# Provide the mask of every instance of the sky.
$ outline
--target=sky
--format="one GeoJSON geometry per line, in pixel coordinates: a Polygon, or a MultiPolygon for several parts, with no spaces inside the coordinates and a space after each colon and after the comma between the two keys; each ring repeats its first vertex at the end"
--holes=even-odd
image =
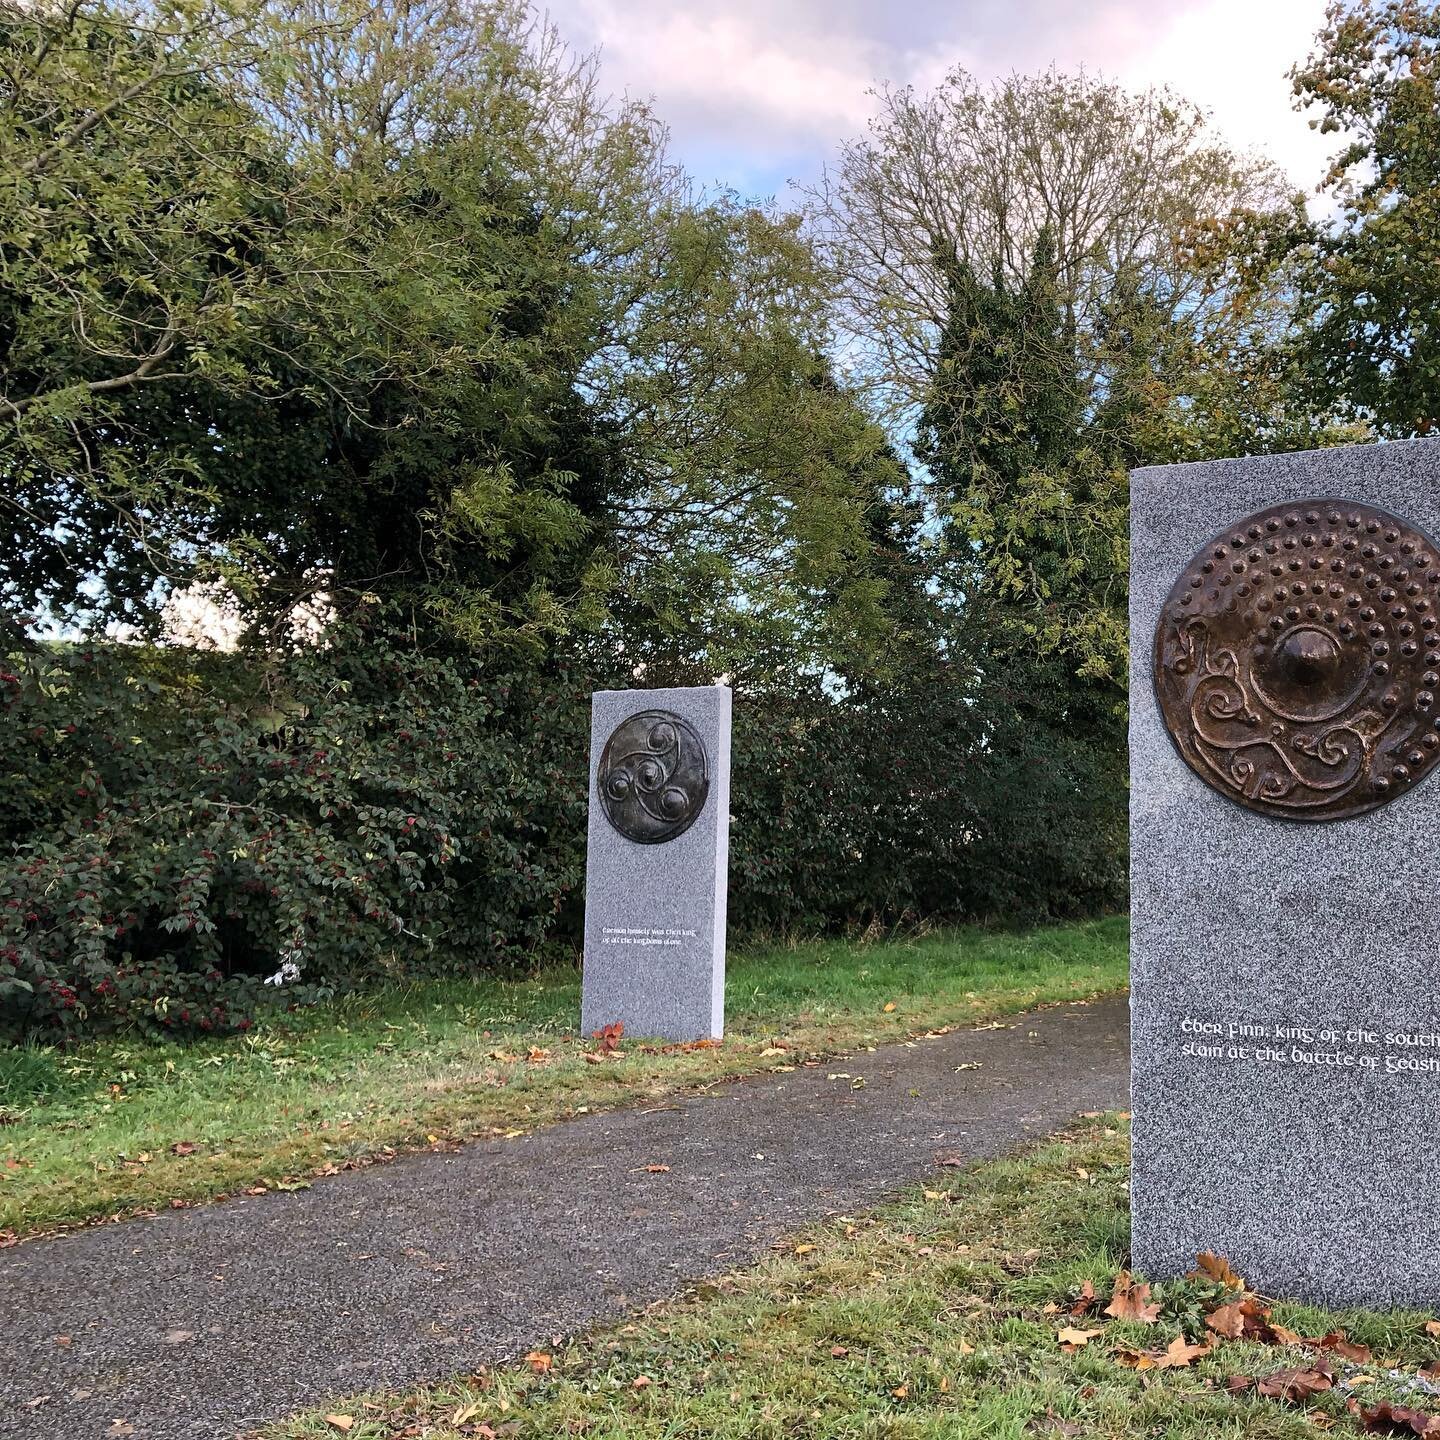
{"type": "Polygon", "coordinates": [[[1238,148],[1260,150],[1284,168],[1299,187],[1313,191],[1334,141],[1311,132],[1305,118],[1293,112],[1287,70],[1306,55],[1323,18],[1324,0],[549,0],[546,10],[562,34],[578,50],[600,49],[603,83],[611,93],[654,102],[657,115],[671,127],[674,153],[700,181],[734,188],[749,197],[785,195],[790,182],[813,182],[844,140],[862,133],[875,104],[867,91],[885,81],[927,90],[955,64],[983,79],[1047,67],[1088,70],[1137,88],[1165,85],[1211,112],[1216,128],[1238,148]]]}

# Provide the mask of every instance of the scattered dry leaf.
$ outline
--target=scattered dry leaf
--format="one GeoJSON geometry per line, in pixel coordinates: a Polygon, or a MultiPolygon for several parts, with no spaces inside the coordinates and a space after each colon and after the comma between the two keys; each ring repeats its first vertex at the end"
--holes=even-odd
{"type": "Polygon", "coordinates": [[[1113,1351],[1111,1357],[1118,1365],[1140,1371],[1156,1368],[1159,1363],[1160,1352],[1144,1351],[1135,1350],[1127,1347],[1121,1347],[1113,1351]]]}
{"type": "Polygon", "coordinates": [[[624,1033],[624,1022],[616,1022],[601,1028],[593,1033],[593,1037],[598,1043],[599,1049],[606,1053],[612,1053],[617,1050],[624,1033]]]}
{"type": "Polygon", "coordinates": [[[1190,1344],[1183,1335],[1177,1335],[1166,1349],[1162,1365],[1168,1368],[1186,1368],[1199,1359],[1209,1354],[1213,1347],[1207,1344],[1190,1344]]]}
{"type": "Polygon", "coordinates": [[[1330,1351],[1351,1362],[1362,1365],[1369,1365],[1373,1358],[1370,1348],[1362,1344],[1350,1341],[1343,1331],[1332,1331],[1314,1343],[1317,1349],[1330,1351]]]}
{"type": "Polygon", "coordinates": [[[1243,1338],[1261,1344],[1281,1344],[1296,1343],[1300,1337],[1294,1332],[1271,1322],[1269,1309],[1255,1297],[1250,1296],[1216,1308],[1205,1319],[1206,1326],[1221,1337],[1235,1339],[1243,1338]]]}
{"type": "Polygon", "coordinates": [[[1318,1365],[1313,1367],[1297,1367],[1279,1371],[1256,1380],[1256,1390],[1260,1395],[1296,1404],[1306,1403],[1316,1395],[1330,1390],[1334,1383],[1334,1373],[1328,1366],[1318,1365]]]}
{"type": "Polygon", "coordinates": [[[1207,1250],[1197,1255],[1197,1268],[1191,1271],[1188,1278],[1208,1279],[1242,1292],[1246,1289],[1244,1280],[1236,1273],[1225,1258],[1207,1250]]]}
{"type": "Polygon", "coordinates": [[[347,1414],[330,1414],[325,1417],[325,1423],[341,1433],[348,1433],[354,1426],[356,1422],[354,1417],[347,1414]]]}
{"type": "Polygon", "coordinates": [[[528,1353],[524,1358],[534,1373],[539,1374],[547,1373],[552,1367],[554,1359],[549,1353],[533,1351],[528,1353]]]}
{"type": "Polygon", "coordinates": [[[1384,1401],[1372,1406],[1363,1406],[1355,1398],[1347,1401],[1347,1409],[1366,1433],[1421,1436],[1428,1440],[1440,1435],[1440,1415],[1384,1401]]]}
{"type": "Polygon", "coordinates": [[[1117,1319],[1149,1324],[1156,1323],[1159,1317],[1159,1304],[1149,1301],[1151,1286],[1144,1282],[1135,1282],[1129,1272],[1121,1271],[1116,1278],[1111,1300],[1103,1312],[1117,1319]]]}

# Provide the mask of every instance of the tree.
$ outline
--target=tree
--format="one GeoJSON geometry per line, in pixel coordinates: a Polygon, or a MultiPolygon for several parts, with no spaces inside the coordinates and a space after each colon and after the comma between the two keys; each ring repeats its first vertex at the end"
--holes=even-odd
{"type": "Polygon", "coordinates": [[[1364,0],[1357,4],[1330,4],[1316,51],[1291,73],[1298,106],[1316,111],[1312,126],[1345,139],[1323,182],[1338,207],[1333,221],[1310,224],[1303,217],[1266,237],[1271,260],[1290,271],[1298,298],[1301,361],[1317,400],[1394,437],[1429,433],[1440,418],[1440,89],[1440,6],[1413,0],[1364,0]]]}
{"type": "Polygon", "coordinates": [[[813,590],[860,571],[841,613],[866,620],[866,423],[848,395],[817,383],[829,334],[823,273],[794,219],[696,193],[665,156],[663,130],[642,106],[602,103],[591,58],[572,56],[520,0],[285,0],[215,8],[210,0],[90,1],[63,11],[7,11],[3,146],[10,206],[0,229],[0,498],[13,542],[0,574],[8,602],[66,618],[153,623],[166,591],[192,577],[223,576],[262,632],[317,589],[344,605],[378,594],[462,646],[545,644],[574,625],[609,626],[616,608],[665,627],[667,596],[704,582],[731,605],[777,607],[790,581],[813,590]]]}
{"type": "Polygon", "coordinates": [[[1130,466],[1282,447],[1318,434],[1311,416],[1296,405],[1276,343],[1291,313],[1283,291],[1245,289],[1215,235],[1239,216],[1262,224],[1289,213],[1291,199],[1273,166],[1234,153],[1210,133],[1204,113],[1163,91],[1134,94],[1101,80],[1051,71],[984,87],[957,70],[931,95],[886,90],[869,137],[851,144],[814,197],[817,232],[836,274],[856,382],[926,466],[936,518],[971,569],[963,603],[971,625],[1003,615],[1012,654],[1019,635],[1040,655],[1059,655],[1084,684],[1101,678],[1122,707],[1126,683],[1126,471],[1130,466]],[[979,585],[1001,609],[978,606],[979,585]]]}
{"type": "Polygon", "coordinates": [[[1023,284],[1043,232],[1050,240],[1057,300],[1075,344],[1083,378],[1099,379],[1101,318],[1122,285],[1137,283],[1172,315],[1206,308],[1212,299],[1176,242],[1189,226],[1240,207],[1269,208],[1286,195],[1276,170],[1263,161],[1240,157],[1212,136],[1203,112],[1163,90],[1135,94],[1086,74],[1014,75],[988,88],[957,68],[929,95],[885,89],[868,137],[846,144],[837,167],[812,194],[817,233],[836,272],[842,324],[853,339],[858,371],[889,413],[911,424],[926,397],[949,311],[953,270],[962,265],[978,276],[1023,284]]]}

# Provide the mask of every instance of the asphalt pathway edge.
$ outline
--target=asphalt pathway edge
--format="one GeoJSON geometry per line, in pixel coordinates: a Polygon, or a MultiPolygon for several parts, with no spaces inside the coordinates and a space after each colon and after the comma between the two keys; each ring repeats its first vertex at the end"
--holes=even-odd
{"type": "Polygon", "coordinates": [[[502,1360],[678,1291],[688,1282],[752,1260],[785,1234],[820,1216],[870,1205],[932,1171],[939,1153],[981,1161],[1053,1132],[1079,1113],[1128,1105],[1128,1001],[1116,998],[1025,1013],[990,1026],[892,1045],[789,1073],[757,1075],[648,1110],[626,1109],[579,1117],[513,1140],[479,1141],[452,1153],[421,1153],[336,1176],[299,1193],[242,1198],[81,1231],[0,1251],[0,1436],[66,1440],[126,1434],[137,1440],[224,1436],[364,1389],[444,1378],[502,1360]]]}

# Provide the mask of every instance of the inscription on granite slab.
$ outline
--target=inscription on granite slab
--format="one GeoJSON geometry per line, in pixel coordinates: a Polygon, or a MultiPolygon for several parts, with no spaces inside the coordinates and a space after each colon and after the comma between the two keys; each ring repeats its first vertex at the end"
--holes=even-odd
{"type": "Polygon", "coordinates": [[[602,691],[593,696],[582,1016],[584,1034],[621,1022],[627,1035],[685,1041],[722,1036],[728,853],[731,691],[716,686],[642,691],[602,691]]]}
{"type": "Polygon", "coordinates": [[[1440,1186],[1440,895],[1436,869],[1440,782],[1430,775],[1439,746],[1432,673],[1440,574],[1440,441],[1422,441],[1138,470],[1132,475],[1131,713],[1133,1248],[1136,1267],[1157,1278],[1185,1272],[1201,1249],[1223,1254],[1259,1291],[1333,1303],[1433,1307],[1440,1302],[1440,1212],[1427,1200],[1440,1186]],[[1191,591],[1194,620],[1175,621],[1184,590],[1191,591]]]}

